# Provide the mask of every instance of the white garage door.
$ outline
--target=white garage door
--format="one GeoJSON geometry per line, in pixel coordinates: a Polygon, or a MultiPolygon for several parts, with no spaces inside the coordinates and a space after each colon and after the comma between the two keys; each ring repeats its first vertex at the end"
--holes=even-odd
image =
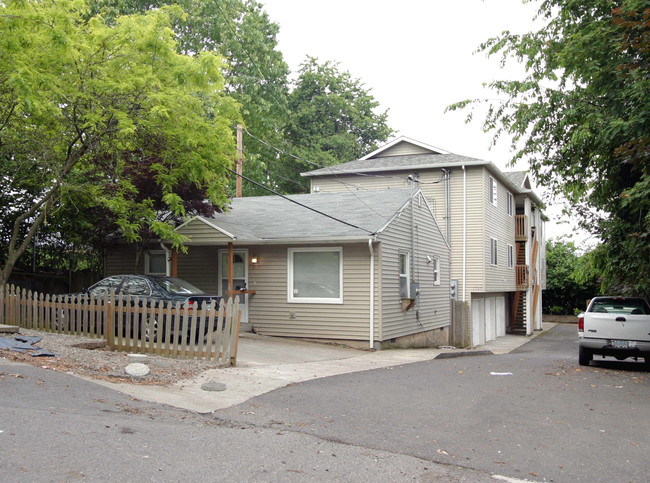
{"type": "Polygon", "coordinates": [[[488,296],[484,297],[478,296],[473,296],[472,301],[472,313],[473,333],[472,346],[482,345],[497,338],[505,335],[506,331],[505,295],[500,295],[488,296]]]}

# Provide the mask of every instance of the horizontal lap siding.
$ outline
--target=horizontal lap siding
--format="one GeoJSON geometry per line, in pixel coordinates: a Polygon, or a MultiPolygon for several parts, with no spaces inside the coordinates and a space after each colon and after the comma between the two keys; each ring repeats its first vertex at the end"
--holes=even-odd
{"type": "MultiPolygon", "coordinates": [[[[106,250],[104,272],[105,277],[116,275],[137,273],[140,274],[144,273],[144,262],[145,256],[143,251],[136,269],[135,263],[138,247],[134,244],[120,244],[106,250]]],[[[149,246],[149,249],[160,250],[160,245],[156,246],[149,246]]]]}
{"type": "Polygon", "coordinates": [[[176,230],[181,234],[190,238],[188,244],[212,244],[221,242],[226,243],[232,241],[232,239],[201,220],[196,219],[191,221],[186,225],[176,230]]]}
{"type": "Polygon", "coordinates": [[[440,231],[424,202],[420,203],[416,200],[414,204],[415,212],[415,250],[413,254],[411,236],[411,208],[409,207],[391,223],[385,232],[380,235],[382,254],[382,341],[451,325],[450,324],[449,276],[450,272],[448,248],[440,231]],[[399,291],[399,267],[398,256],[401,250],[409,251],[414,256],[415,268],[412,280],[420,283],[420,296],[416,306],[407,311],[403,311],[399,291]],[[432,265],[427,263],[427,255],[440,257],[441,263],[440,269],[441,279],[440,285],[434,285],[432,265]]]}
{"type": "Polygon", "coordinates": [[[490,176],[496,177],[485,169],[484,181],[485,191],[485,226],[484,251],[486,259],[485,292],[515,291],[516,287],[516,276],[514,268],[508,268],[508,244],[513,246],[513,250],[516,250],[515,241],[515,217],[507,214],[507,189],[501,182],[497,180],[497,205],[495,206],[489,201],[489,190],[490,176]],[[490,238],[497,238],[497,257],[498,265],[493,267],[490,263],[490,238]]]}
{"type": "Polygon", "coordinates": [[[218,294],[218,249],[221,247],[215,246],[189,246],[187,253],[178,253],[178,277],[187,281],[209,294],[218,294]]]}
{"type": "Polygon", "coordinates": [[[336,192],[348,192],[359,184],[359,189],[364,191],[373,190],[382,190],[409,187],[405,183],[407,176],[406,172],[402,171],[400,172],[390,172],[382,173],[376,176],[344,175],[339,175],[335,177],[315,177],[311,179],[312,193],[317,186],[320,191],[329,193],[336,192]]]}
{"type": "Polygon", "coordinates": [[[466,187],[464,187],[463,172],[461,168],[453,170],[451,180],[451,235],[452,271],[451,278],[459,280],[459,298],[463,296],[463,228],[466,224],[466,257],[465,261],[466,279],[465,293],[467,298],[471,292],[483,292],[485,287],[485,198],[484,167],[467,167],[466,172],[466,187]],[[464,213],[463,201],[466,193],[466,219],[464,213]]]}
{"type": "Polygon", "coordinates": [[[369,251],[367,245],[343,245],[343,285],[344,289],[343,304],[313,304],[291,303],[287,302],[287,266],[288,246],[263,246],[248,249],[260,258],[259,268],[249,271],[249,288],[257,292],[249,298],[249,321],[259,332],[268,335],[315,338],[365,340],[369,338],[369,251]]]}

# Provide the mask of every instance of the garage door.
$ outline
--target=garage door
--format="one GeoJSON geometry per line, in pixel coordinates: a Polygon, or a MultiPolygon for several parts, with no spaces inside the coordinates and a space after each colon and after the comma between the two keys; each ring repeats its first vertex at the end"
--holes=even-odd
{"type": "Polygon", "coordinates": [[[506,322],[505,303],[505,294],[490,296],[479,296],[473,295],[472,300],[473,346],[482,345],[497,338],[505,335],[506,322]]]}

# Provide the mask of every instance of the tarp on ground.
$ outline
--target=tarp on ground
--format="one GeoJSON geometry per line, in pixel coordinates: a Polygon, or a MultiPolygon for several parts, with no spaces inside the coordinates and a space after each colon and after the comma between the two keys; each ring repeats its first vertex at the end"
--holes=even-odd
{"type": "Polygon", "coordinates": [[[27,353],[33,357],[43,356],[50,357],[56,355],[44,349],[33,346],[43,338],[36,336],[31,337],[27,336],[15,336],[13,337],[0,337],[0,349],[6,349],[22,353],[27,353]]]}

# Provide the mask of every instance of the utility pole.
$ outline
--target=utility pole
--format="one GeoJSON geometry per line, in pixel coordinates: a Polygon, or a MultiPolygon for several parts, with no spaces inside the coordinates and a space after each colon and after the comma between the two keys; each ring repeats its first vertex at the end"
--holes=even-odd
{"type": "Polygon", "coordinates": [[[236,197],[242,197],[242,181],[241,174],[242,176],[243,154],[243,129],[241,124],[237,124],[237,149],[236,172],[237,173],[236,180],[236,197]]]}

